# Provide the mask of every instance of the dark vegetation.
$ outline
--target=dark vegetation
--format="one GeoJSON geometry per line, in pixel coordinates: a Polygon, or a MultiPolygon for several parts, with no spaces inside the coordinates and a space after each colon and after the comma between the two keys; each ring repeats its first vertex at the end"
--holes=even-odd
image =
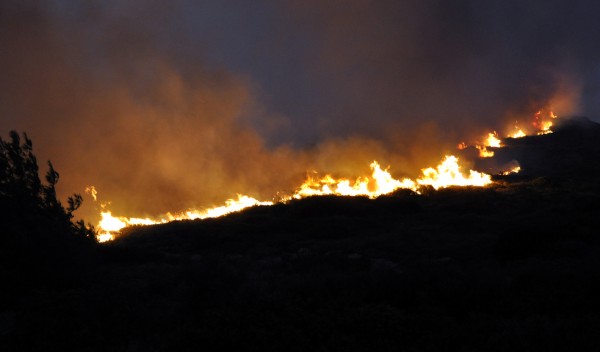
{"type": "MultiPolygon", "coordinates": [[[[489,188],[453,188],[437,191],[426,188],[421,196],[405,190],[373,200],[364,198],[318,197],[267,207],[258,207],[220,219],[175,222],[159,226],[131,228],[117,241],[76,252],[53,248],[70,266],[50,265],[54,271],[50,279],[36,276],[21,278],[29,283],[8,291],[19,294],[2,297],[0,319],[0,350],[156,351],[219,350],[297,351],[600,351],[600,238],[598,222],[600,211],[600,185],[593,180],[571,177],[535,177],[501,181],[489,188]]],[[[3,260],[0,274],[4,282],[22,274],[3,260]]],[[[68,226],[52,235],[82,239],[77,226],[68,226]]],[[[24,227],[12,233],[38,235],[51,226],[46,224],[37,232],[24,227]]],[[[26,244],[38,248],[35,238],[26,244]]]]}
{"type": "Polygon", "coordinates": [[[0,339],[4,342],[11,332],[17,316],[17,307],[27,308],[27,295],[38,290],[52,289],[61,290],[76,282],[84,273],[79,270],[85,261],[84,257],[94,249],[95,238],[93,228],[86,226],[83,221],[73,221],[73,212],[81,205],[82,199],[78,194],[68,198],[68,205],[66,209],[57,198],[56,191],[59,175],[49,161],[44,183],[39,179],[37,161],[32,151],[32,142],[24,134],[22,138],[15,132],[11,132],[9,140],[0,139],[0,308],[0,339]]]}
{"type": "MultiPolygon", "coordinates": [[[[574,178],[591,182],[600,178],[600,124],[583,117],[575,117],[563,120],[559,119],[553,133],[545,135],[536,135],[519,138],[507,138],[503,140],[504,148],[488,148],[495,152],[494,158],[479,159],[476,166],[479,170],[493,174],[505,169],[501,166],[516,160],[522,168],[522,172],[512,177],[517,179],[525,176],[548,177],[554,177],[570,179],[574,178]]],[[[477,154],[475,147],[469,152],[477,154]]]]}

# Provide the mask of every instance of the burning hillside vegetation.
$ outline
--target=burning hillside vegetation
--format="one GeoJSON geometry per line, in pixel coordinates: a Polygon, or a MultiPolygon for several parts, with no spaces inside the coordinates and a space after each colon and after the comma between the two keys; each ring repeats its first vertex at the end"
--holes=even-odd
{"type": "MultiPolygon", "coordinates": [[[[338,178],[329,174],[321,175],[316,171],[309,172],[305,181],[292,192],[280,192],[270,200],[261,200],[239,193],[237,199],[227,199],[224,205],[201,209],[190,209],[178,212],[170,212],[158,217],[127,217],[113,214],[109,207],[109,203],[100,203],[101,219],[97,226],[99,232],[98,239],[102,242],[114,239],[127,226],[140,226],[164,223],[173,221],[202,219],[219,217],[254,206],[269,206],[279,203],[285,203],[291,200],[317,196],[363,196],[373,199],[403,189],[409,190],[418,194],[423,187],[430,187],[436,190],[451,187],[484,187],[493,183],[492,175],[506,176],[519,173],[522,167],[519,161],[518,153],[505,151],[507,146],[515,144],[514,140],[529,137],[539,137],[553,133],[552,128],[557,118],[556,114],[550,110],[540,110],[533,114],[527,135],[516,121],[514,131],[502,137],[495,131],[489,132],[480,140],[472,143],[462,142],[457,145],[458,157],[454,155],[445,155],[437,166],[421,169],[421,175],[415,178],[394,178],[391,173],[391,167],[382,168],[376,160],[370,164],[371,174],[354,178],[338,178]],[[474,160],[475,169],[466,168],[464,160],[474,160]]],[[[97,201],[97,190],[91,185],[86,191],[97,201]]]]}

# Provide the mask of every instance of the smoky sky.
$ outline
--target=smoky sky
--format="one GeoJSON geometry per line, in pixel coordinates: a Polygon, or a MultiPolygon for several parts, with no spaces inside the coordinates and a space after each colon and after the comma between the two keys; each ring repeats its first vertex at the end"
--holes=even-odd
{"type": "Polygon", "coordinates": [[[11,0],[0,2],[0,125],[5,136],[11,128],[29,133],[40,160],[52,159],[61,175],[61,193],[82,192],[86,185],[96,185],[103,200],[112,200],[112,209],[131,214],[154,214],[219,203],[239,192],[266,199],[280,191],[290,191],[310,169],[350,176],[367,171],[369,162],[377,158],[397,176],[413,175],[457,143],[492,129],[501,130],[514,120],[526,120],[537,108],[553,108],[560,116],[585,115],[595,120],[600,114],[600,23],[596,19],[600,4],[594,1],[433,0],[381,1],[338,0],[190,1],[127,0],[123,1],[11,0]]]}

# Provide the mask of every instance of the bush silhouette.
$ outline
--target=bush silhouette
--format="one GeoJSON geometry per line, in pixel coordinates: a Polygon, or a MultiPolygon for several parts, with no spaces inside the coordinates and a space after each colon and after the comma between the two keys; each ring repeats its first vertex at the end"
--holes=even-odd
{"type": "Polygon", "coordinates": [[[22,139],[16,131],[10,131],[9,140],[0,139],[0,227],[0,239],[6,252],[33,246],[46,245],[53,242],[62,243],[66,241],[95,241],[94,231],[91,226],[86,226],[83,221],[73,221],[73,212],[80,207],[83,198],[77,194],[68,198],[68,205],[65,209],[58,199],[56,193],[56,185],[59,180],[59,175],[49,160],[48,165],[49,169],[46,174],[44,183],[40,180],[37,160],[33,152],[32,142],[24,133],[22,139]]]}

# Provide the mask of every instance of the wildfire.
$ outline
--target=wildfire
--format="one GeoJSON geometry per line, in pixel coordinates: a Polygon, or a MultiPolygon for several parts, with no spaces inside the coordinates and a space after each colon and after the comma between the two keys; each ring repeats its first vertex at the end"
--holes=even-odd
{"type": "Polygon", "coordinates": [[[85,193],[87,193],[91,195],[94,201],[97,201],[97,195],[98,193],[94,186],[89,186],[85,188],[85,193]]]}
{"type": "Polygon", "coordinates": [[[299,199],[317,195],[366,196],[373,198],[401,189],[409,189],[418,193],[421,186],[431,186],[436,189],[454,186],[485,186],[492,182],[489,175],[471,170],[465,175],[462,171],[457,157],[451,155],[445,157],[437,167],[422,169],[422,175],[415,180],[407,178],[400,180],[394,179],[388,171],[381,168],[378,162],[374,161],[371,165],[372,173],[371,177],[360,177],[353,184],[347,179],[334,179],[329,174],[320,179],[310,177],[290,198],[299,199]]]}
{"type": "Polygon", "coordinates": [[[476,145],[476,147],[479,151],[479,156],[483,158],[493,157],[494,156],[494,152],[487,149],[487,147],[490,147],[497,148],[501,147],[501,140],[499,139],[496,131],[493,132],[488,134],[487,138],[484,141],[483,145],[476,145]]]}
{"type": "Polygon", "coordinates": [[[493,151],[489,151],[486,146],[476,146],[477,149],[479,149],[479,156],[482,158],[487,158],[495,156],[493,151]]]}
{"type": "MultiPolygon", "coordinates": [[[[98,239],[100,243],[114,239],[115,235],[124,228],[128,226],[143,225],[151,225],[165,223],[178,220],[187,220],[202,219],[218,217],[242,210],[249,207],[261,205],[273,205],[274,203],[269,201],[263,202],[244,195],[238,195],[238,199],[231,199],[227,200],[225,205],[201,210],[187,210],[189,211],[174,214],[168,213],[161,217],[155,219],[147,218],[130,218],[120,216],[116,217],[112,215],[111,211],[101,211],[101,219],[97,226],[98,230],[98,239]]],[[[106,204],[102,205],[103,209],[106,204]]]]}
{"type": "Polygon", "coordinates": [[[506,176],[507,175],[518,173],[520,172],[521,168],[520,166],[516,166],[511,169],[503,172],[502,171],[502,175],[506,176]]]}
{"type": "Polygon", "coordinates": [[[542,135],[552,133],[551,127],[553,126],[553,120],[558,117],[551,111],[546,112],[544,109],[538,111],[534,114],[534,118],[532,124],[538,131],[537,134],[542,135]]]}
{"type": "Polygon", "coordinates": [[[510,138],[521,138],[526,136],[525,132],[517,126],[515,126],[516,133],[515,131],[513,134],[509,135],[510,138]]]}
{"type": "Polygon", "coordinates": [[[305,182],[298,188],[294,194],[286,199],[299,199],[311,196],[326,195],[355,196],[367,196],[371,198],[375,198],[381,195],[390,193],[400,188],[403,188],[416,190],[416,186],[415,182],[409,179],[395,180],[387,170],[382,170],[378,162],[374,160],[370,165],[372,172],[371,177],[358,177],[354,183],[345,178],[335,179],[329,175],[319,178],[309,176],[305,182]]]}
{"type": "Polygon", "coordinates": [[[497,147],[495,148],[501,147],[501,142],[499,138],[498,140],[497,132],[495,131],[492,133],[488,133],[488,137],[487,137],[485,145],[491,147],[497,147]]]}
{"type": "MultiPolygon", "coordinates": [[[[408,189],[418,193],[423,186],[430,186],[437,189],[453,186],[471,186],[482,187],[492,183],[490,175],[472,170],[462,172],[458,157],[450,155],[444,157],[438,166],[421,169],[421,175],[414,180],[409,178],[396,179],[389,173],[388,169],[382,169],[378,161],[373,161],[370,165],[372,175],[359,177],[354,180],[343,178],[335,178],[329,174],[319,178],[316,172],[308,175],[305,181],[291,195],[280,197],[278,201],[282,202],[314,196],[330,195],[349,196],[366,196],[370,198],[375,198],[395,191],[399,189],[408,189]]],[[[138,225],[150,225],[170,222],[176,220],[213,218],[240,211],[249,207],[274,205],[274,201],[261,201],[245,195],[238,194],[238,199],[228,199],[224,205],[200,210],[191,210],[174,214],[169,213],[157,218],[131,218],[120,216],[113,216],[111,212],[106,209],[108,203],[100,203],[101,211],[101,219],[97,226],[98,230],[98,241],[103,242],[112,240],[124,227],[138,225]]],[[[557,116],[551,111],[544,115],[544,110],[539,110],[533,117],[533,126],[538,130],[537,134],[543,134],[552,133],[551,128],[557,116]]],[[[479,151],[479,156],[483,158],[494,156],[494,152],[487,148],[502,148],[502,141],[495,131],[487,134],[481,145],[474,145],[479,151]]],[[[527,135],[522,129],[515,125],[515,131],[507,137],[520,138],[527,135]]],[[[96,201],[98,193],[93,186],[88,186],[85,191],[96,201]]],[[[520,166],[516,165],[500,174],[506,175],[520,172],[520,166]]],[[[460,150],[468,148],[467,143],[463,142],[456,147],[460,150]]]]}
{"type": "MultiPolygon", "coordinates": [[[[437,167],[423,169],[420,177],[415,180],[407,178],[397,180],[386,170],[382,169],[378,161],[373,161],[370,166],[372,171],[371,176],[358,177],[354,182],[345,178],[336,179],[329,175],[319,178],[315,176],[309,176],[305,182],[290,196],[280,198],[282,202],[314,196],[330,195],[349,196],[366,196],[372,199],[399,189],[409,189],[418,193],[421,186],[431,186],[435,189],[453,186],[485,186],[492,182],[489,175],[470,170],[467,174],[463,174],[459,165],[459,159],[454,156],[446,156],[437,167]]],[[[240,211],[246,208],[259,205],[274,205],[273,201],[261,201],[245,195],[238,195],[238,199],[228,199],[225,205],[201,210],[189,210],[185,212],[174,214],[169,213],[156,219],[144,218],[131,218],[119,216],[113,216],[110,211],[101,211],[101,221],[98,224],[98,241],[103,242],[111,240],[125,227],[136,225],[150,225],[170,222],[176,220],[187,220],[213,218],[240,211]]],[[[87,191],[94,197],[98,193],[91,187],[87,191]]],[[[106,204],[100,204],[104,210],[106,204]]]]}
{"type": "Polygon", "coordinates": [[[419,185],[427,185],[431,186],[435,189],[443,188],[451,186],[475,186],[482,187],[488,185],[492,182],[490,175],[470,170],[468,176],[466,176],[461,172],[457,157],[453,156],[446,156],[440,165],[435,168],[422,169],[423,176],[422,176],[416,180],[419,185]]]}
{"type": "MultiPolygon", "coordinates": [[[[537,135],[542,135],[552,133],[551,127],[552,127],[554,123],[553,121],[559,117],[552,111],[547,109],[542,109],[533,114],[531,124],[535,129],[537,135]]],[[[489,150],[488,148],[497,148],[502,147],[502,142],[495,130],[494,132],[488,133],[482,142],[474,145],[479,151],[479,156],[482,158],[494,157],[494,151],[489,150]]],[[[515,121],[514,130],[512,133],[508,133],[506,137],[511,138],[520,138],[525,137],[528,135],[519,125],[518,121],[515,121]]],[[[464,141],[457,146],[460,151],[469,147],[464,141]]]]}

